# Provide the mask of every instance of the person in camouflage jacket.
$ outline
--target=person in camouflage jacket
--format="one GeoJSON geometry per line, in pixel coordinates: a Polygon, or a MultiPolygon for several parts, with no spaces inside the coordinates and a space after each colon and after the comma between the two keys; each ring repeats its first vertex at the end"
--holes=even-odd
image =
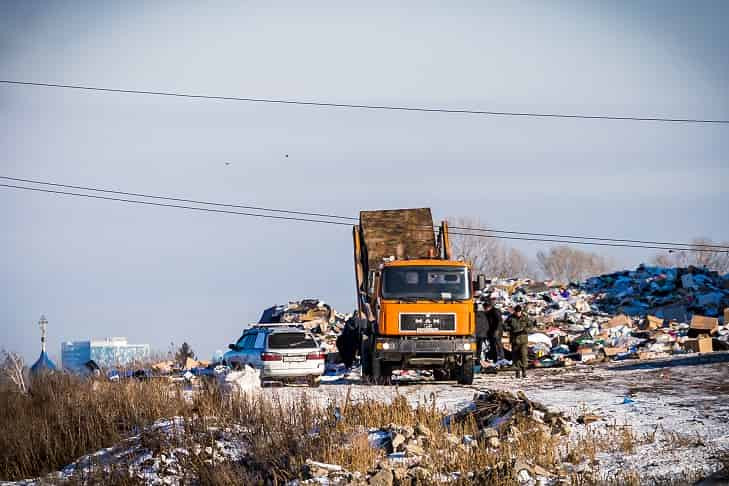
{"type": "Polygon", "coordinates": [[[517,305],[514,309],[514,311],[507,319],[504,325],[504,329],[509,332],[512,351],[512,360],[516,369],[516,377],[526,378],[526,372],[528,364],[528,335],[533,329],[532,323],[524,312],[521,306],[517,305]]]}

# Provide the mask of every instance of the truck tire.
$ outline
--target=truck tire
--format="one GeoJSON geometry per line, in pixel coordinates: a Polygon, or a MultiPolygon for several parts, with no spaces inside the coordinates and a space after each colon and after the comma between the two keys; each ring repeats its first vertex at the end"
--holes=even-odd
{"type": "Polygon", "coordinates": [[[389,384],[390,380],[391,380],[393,368],[392,365],[384,362],[380,359],[372,358],[372,381],[376,384],[389,384]]]}
{"type": "Polygon", "coordinates": [[[462,385],[470,385],[473,383],[474,375],[474,360],[472,356],[467,356],[469,357],[464,357],[462,366],[461,366],[459,375],[458,379],[458,383],[462,385]]]}
{"type": "Polygon", "coordinates": [[[434,379],[438,381],[444,381],[452,379],[452,373],[447,369],[440,368],[438,369],[434,369],[433,372],[434,379]]]}
{"type": "Polygon", "coordinates": [[[371,361],[372,365],[371,368],[372,368],[371,372],[372,380],[377,384],[381,383],[382,375],[382,364],[381,360],[372,358],[371,361]]]}
{"type": "Polygon", "coordinates": [[[370,347],[370,341],[368,336],[364,335],[363,334],[362,339],[360,355],[361,365],[361,373],[363,378],[372,378],[372,353],[370,347]]]}

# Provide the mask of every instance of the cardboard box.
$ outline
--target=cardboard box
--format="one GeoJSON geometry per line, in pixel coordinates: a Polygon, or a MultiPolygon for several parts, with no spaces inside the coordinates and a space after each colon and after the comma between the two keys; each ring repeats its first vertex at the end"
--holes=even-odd
{"type": "Polygon", "coordinates": [[[616,316],[611,319],[606,323],[605,327],[609,328],[613,328],[623,326],[632,326],[632,321],[627,315],[621,314],[616,316]]]}
{"type": "Polygon", "coordinates": [[[712,352],[713,350],[713,339],[709,337],[704,338],[692,339],[687,339],[684,343],[684,349],[689,352],[701,353],[712,352]]]}
{"type": "Polygon", "coordinates": [[[729,308],[725,308],[724,311],[724,326],[729,325],[729,308]]]}
{"type": "Polygon", "coordinates": [[[646,328],[650,330],[658,329],[663,327],[664,323],[664,319],[663,318],[655,317],[657,316],[648,315],[646,318],[646,328]]]}
{"type": "Polygon", "coordinates": [[[604,347],[603,350],[606,356],[609,357],[613,357],[619,354],[627,352],[627,348],[623,347],[604,347]]]}
{"type": "Polygon", "coordinates": [[[644,351],[645,352],[640,352],[639,351],[638,356],[640,360],[646,360],[662,358],[668,357],[670,356],[669,354],[664,352],[660,352],[644,351]]]}
{"type": "Polygon", "coordinates": [[[704,333],[713,334],[718,332],[718,318],[708,317],[698,315],[694,315],[691,320],[690,329],[698,333],[704,333]]]}

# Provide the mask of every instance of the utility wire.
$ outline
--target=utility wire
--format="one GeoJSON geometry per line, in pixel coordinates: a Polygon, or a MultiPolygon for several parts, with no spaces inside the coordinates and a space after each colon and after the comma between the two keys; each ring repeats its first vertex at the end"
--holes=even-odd
{"type": "MultiPolygon", "coordinates": [[[[219,203],[206,201],[137,193],[75,185],[62,184],[58,183],[4,176],[0,176],[0,179],[58,187],[75,189],[121,195],[206,205],[289,214],[293,214],[312,217],[320,217],[353,221],[358,221],[357,217],[342,216],[330,214],[278,209],[255,206],[219,203]]],[[[711,249],[729,250],[728,246],[723,245],[665,242],[642,240],[618,239],[612,238],[540,233],[536,233],[454,226],[449,225],[449,229],[469,231],[537,237],[586,240],[619,243],[630,243],[644,245],[655,245],[694,248],[699,247],[711,249]]],[[[472,234],[451,232],[449,234],[468,236],[480,236],[472,234]]],[[[551,242],[561,242],[564,240],[543,240],[551,242]]],[[[430,231],[429,225],[424,230],[430,231]]]]}
{"type": "Polygon", "coordinates": [[[262,207],[219,203],[173,197],[152,195],[140,193],[126,192],[122,191],[64,184],[33,180],[10,177],[0,175],[0,179],[51,186],[114,194],[172,201],[233,208],[264,211],[278,213],[295,214],[299,215],[337,219],[358,220],[354,218],[319,213],[267,208],[262,207]]]}
{"type": "Polygon", "coordinates": [[[473,228],[454,226],[449,225],[449,229],[465,230],[483,232],[487,232],[503,234],[525,235],[532,236],[563,238],[574,238],[586,240],[599,241],[626,243],[651,244],[660,245],[668,245],[689,247],[704,247],[712,249],[729,249],[729,246],[717,244],[689,243],[679,243],[641,240],[619,239],[600,237],[594,237],[574,235],[565,235],[555,234],[537,233],[497,230],[482,228],[473,228]]]}
{"type": "Polygon", "coordinates": [[[551,113],[491,111],[471,109],[458,109],[380,105],[375,105],[280,99],[241,97],[195,94],[176,92],[109,88],[81,85],[76,85],[10,80],[0,80],[3,84],[43,87],[48,87],[114,93],[151,95],[210,100],[296,105],[333,108],[402,111],[436,113],[498,116],[521,117],[554,118],[601,120],[661,122],[679,123],[714,124],[729,124],[729,120],[723,119],[673,118],[667,117],[596,115],[551,113]]]}
{"type": "Polygon", "coordinates": [[[283,220],[297,221],[350,226],[350,223],[304,218],[283,216],[259,214],[207,208],[160,203],[148,201],[144,201],[78,193],[46,189],[36,188],[5,184],[0,183],[0,187],[4,187],[25,190],[90,198],[137,204],[175,208],[200,211],[216,213],[222,213],[264,218],[283,220]]]}
{"type": "MultiPolygon", "coordinates": [[[[47,189],[36,188],[0,183],[0,187],[39,192],[114,201],[135,204],[183,209],[217,213],[231,214],[255,217],[271,219],[351,226],[351,223],[318,219],[240,212],[227,210],[197,207],[120,198],[47,189]]],[[[704,252],[713,251],[723,253],[729,253],[729,249],[724,251],[692,248],[677,248],[609,243],[604,243],[577,241],[568,241],[536,238],[512,237],[457,232],[450,234],[487,238],[515,240],[549,242],[597,246],[620,247],[678,251],[682,250],[704,252]]]]}

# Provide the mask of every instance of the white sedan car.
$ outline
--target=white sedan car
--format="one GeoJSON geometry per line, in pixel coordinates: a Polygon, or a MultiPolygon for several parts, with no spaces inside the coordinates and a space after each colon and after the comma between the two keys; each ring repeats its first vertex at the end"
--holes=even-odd
{"type": "Polygon", "coordinates": [[[230,350],[223,355],[223,362],[234,369],[248,365],[260,371],[262,381],[287,381],[306,380],[311,386],[318,386],[320,377],[324,372],[326,354],[322,351],[318,342],[310,333],[300,328],[283,324],[270,324],[264,325],[258,324],[245,331],[237,342],[228,346],[230,350]]]}

